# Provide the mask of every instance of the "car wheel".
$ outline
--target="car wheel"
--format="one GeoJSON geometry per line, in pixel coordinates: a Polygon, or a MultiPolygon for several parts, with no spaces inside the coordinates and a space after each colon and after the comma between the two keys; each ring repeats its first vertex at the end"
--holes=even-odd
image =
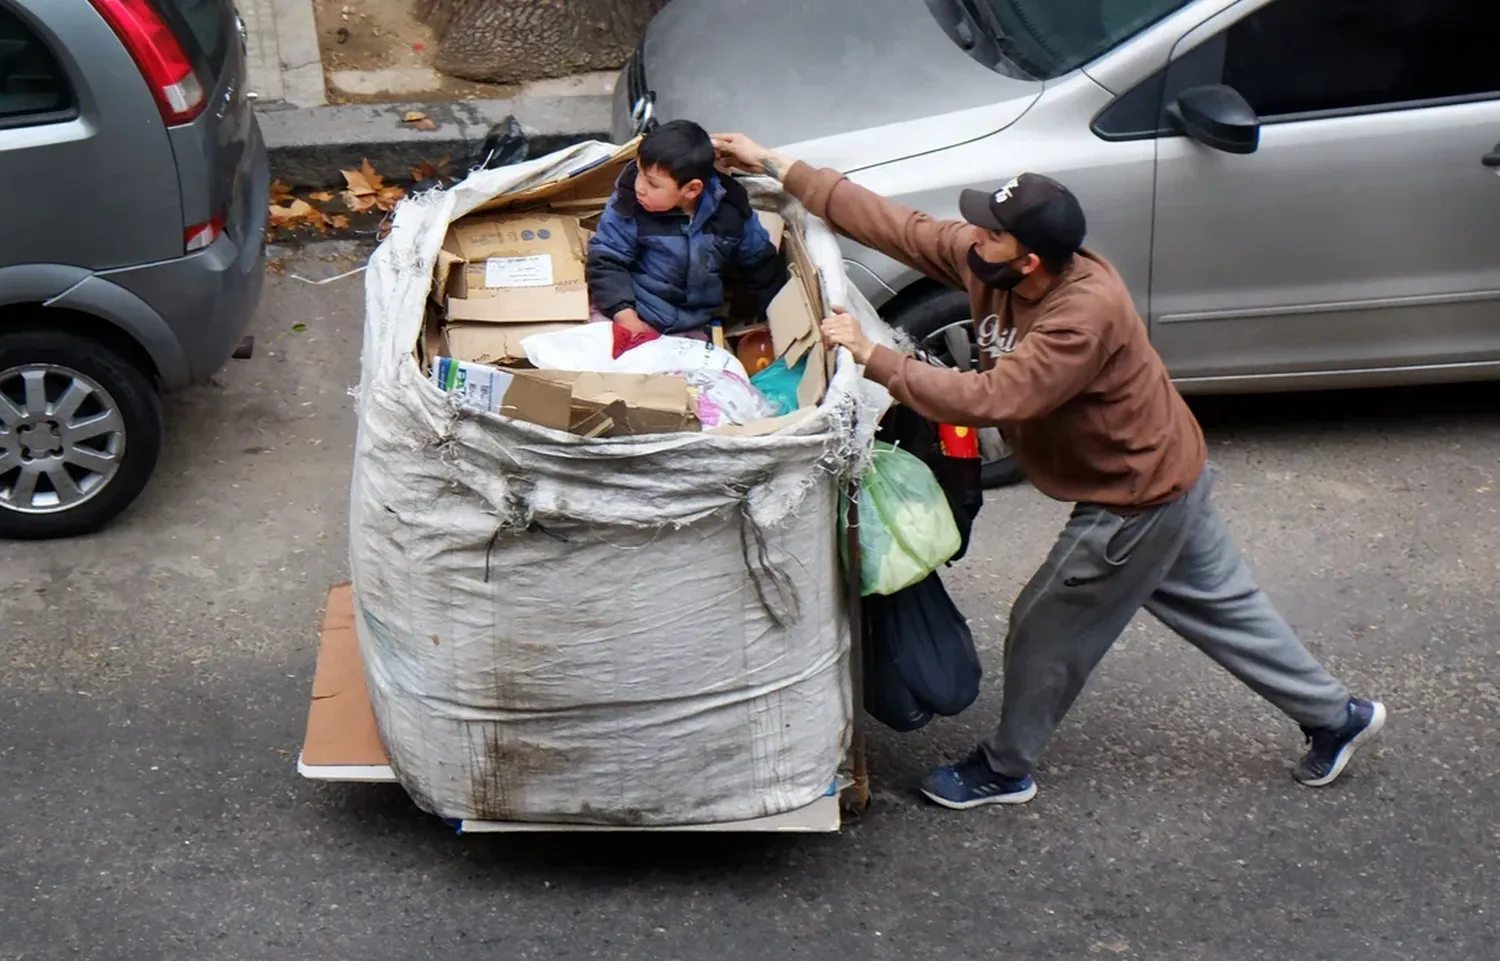
{"type": "MultiPolygon", "coordinates": [[[[965,292],[943,290],[933,292],[900,310],[892,319],[895,326],[908,334],[930,363],[961,370],[978,369],[978,354],[970,306],[965,292]]],[[[998,429],[984,427],[979,433],[982,484],[987,489],[1010,486],[1024,481],[1024,474],[998,429]]]]}
{"type": "Polygon", "coordinates": [[[61,332],[24,330],[0,334],[0,537],[30,539],[72,536],[95,531],[130,505],[141,492],[154,469],[164,438],[160,398],[147,374],[115,352],[93,340],[61,332]]]}

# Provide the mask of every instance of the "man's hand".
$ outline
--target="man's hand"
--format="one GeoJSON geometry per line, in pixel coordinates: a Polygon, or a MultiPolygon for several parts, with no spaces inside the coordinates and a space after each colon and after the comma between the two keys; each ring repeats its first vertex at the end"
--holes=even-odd
{"type": "Polygon", "coordinates": [[[865,334],[857,319],[846,312],[840,311],[823,322],[822,331],[824,342],[830,349],[836,346],[842,346],[848,348],[858,364],[865,365],[876,345],[865,334]]]}
{"type": "Polygon", "coordinates": [[[790,158],[763,147],[743,134],[731,133],[712,135],[719,165],[755,174],[766,174],[779,181],[784,179],[793,162],[790,158]]]}
{"type": "Polygon", "coordinates": [[[624,328],[633,335],[639,335],[654,332],[654,328],[641,319],[636,310],[628,308],[617,313],[614,317],[614,322],[624,328]]]}

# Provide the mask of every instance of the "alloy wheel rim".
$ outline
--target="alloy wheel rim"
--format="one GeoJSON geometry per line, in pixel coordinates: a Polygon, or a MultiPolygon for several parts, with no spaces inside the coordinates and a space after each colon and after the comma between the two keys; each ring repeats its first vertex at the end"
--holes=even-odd
{"type": "Polygon", "coordinates": [[[116,401],[100,383],[71,368],[52,364],[27,364],[0,370],[0,508],[33,515],[55,514],[76,508],[99,494],[118,473],[125,453],[126,433],[123,419],[116,401]]]}
{"type": "MultiPolygon", "coordinates": [[[[978,352],[974,337],[972,320],[966,319],[945,325],[930,333],[919,342],[918,347],[928,362],[936,366],[961,370],[978,370],[978,352]]],[[[982,462],[992,463],[1009,456],[1009,449],[997,428],[987,427],[979,429],[978,436],[982,462]]]]}

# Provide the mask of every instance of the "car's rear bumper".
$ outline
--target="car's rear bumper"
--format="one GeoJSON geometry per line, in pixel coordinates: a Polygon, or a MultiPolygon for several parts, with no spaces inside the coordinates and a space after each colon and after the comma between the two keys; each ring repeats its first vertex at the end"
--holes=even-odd
{"type": "Polygon", "coordinates": [[[261,297],[266,267],[265,234],[269,204],[269,160],[257,125],[253,133],[247,176],[242,179],[241,222],[228,224],[225,233],[209,247],[181,258],[101,273],[94,280],[105,280],[135,295],[158,314],[181,348],[186,367],[160,371],[163,389],[171,390],[206,380],[223,366],[240,342],[261,297]]]}

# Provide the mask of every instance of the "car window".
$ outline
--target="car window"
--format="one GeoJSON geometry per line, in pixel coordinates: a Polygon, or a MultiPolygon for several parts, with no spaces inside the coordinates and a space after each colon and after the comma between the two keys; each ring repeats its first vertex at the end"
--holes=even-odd
{"type": "Polygon", "coordinates": [[[230,0],[155,0],[155,4],[161,11],[185,45],[194,46],[199,50],[212,78],[217,78],[222,71],[233,32],[231,28],[234,14],[230,0]]]}
{"type": "Polygon", "coordinates": [[[1241,93],[1261,117],[1379,107],[1394,104],[1466,97],[1500,92],[1500,4],[1493,0],[1277,0],[1235,24],[1226,36],[1223,82],[1241,93]]]}
{"type": "Polygon", "coordinates": [[[1055,78],[1097,58],[1154,23],[1187,5],[1191,0],[978,0],[990,27],[1001,37],[1000,48],[1021,67],[1039,79],[1055,78]]]}
{"type": "Polygon", "coordinates": [[[73,104],[71,89],[61,64],[44,41],[13,11],[0,7],[0,122],[13,121],[21,118],[36,117],[68,111],[73,104]]]}

